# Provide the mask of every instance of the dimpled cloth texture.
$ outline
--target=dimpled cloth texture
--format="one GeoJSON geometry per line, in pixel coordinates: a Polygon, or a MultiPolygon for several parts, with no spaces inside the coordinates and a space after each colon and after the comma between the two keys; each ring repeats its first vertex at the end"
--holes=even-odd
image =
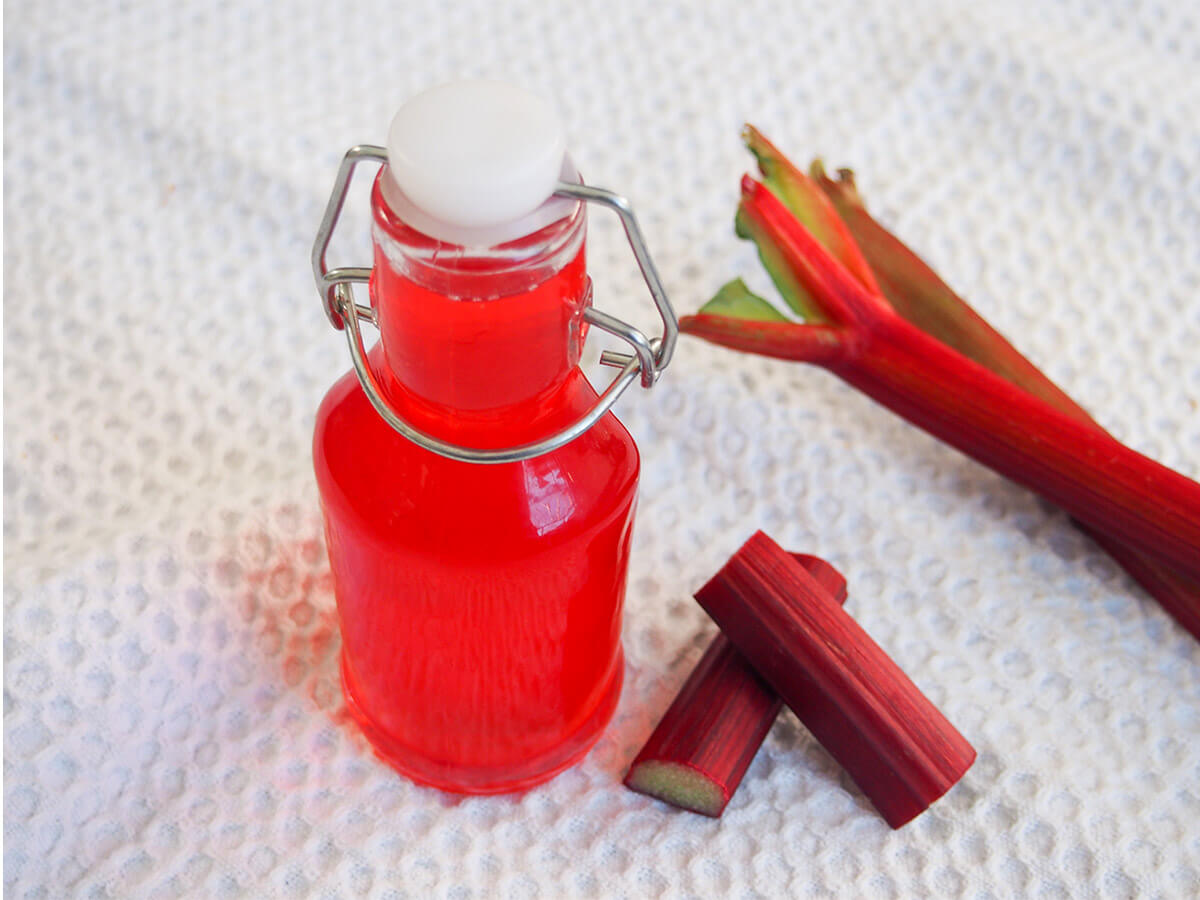
{"type": "MultiPolygon", "coordinates": [[[[322,392],[350,365],[343,338],[327,325],[310,276],[308,252],[343,150],[357,142],[382,142],[394,107],[420,89],[458,76],[501,76],[553,93],[565,117],[573,155],[589,180],[630,196],[677,309],[690,312],[735,274],[769,295],[752,250],[731,233],[739,175],[752,164],[737,135],[752,120],[801,164],[813,155],[856,168],[869,206],[1123,441],[1194,477],[1200,475],[1200,180],[1198,13],[1185,3],[817,4],[663,2],[243,4],[188,0],[91,4],[46,1],[7,5],[5,20],[4,632],[4,884],[6,897],[447,897],[1195,897],[1200,890],[1200,649],[1060,512],[916,430],[818,369],[735,354],[685,337],[660,387],[630,393],[617,408],[643,450],[643,476],[624,624],[627,680],[616,717],[584,762],[525,795],[459,799],[414,785],[379,762],[345,711],[337,664],[340,643],[309,445],[322,392]],[[824,555],[849,577],[849,609],[978,749],[978,762],[940,803],[895,833],[790,713],[781,716],[720,821],[674,810],[620,786],[627,767],[715,630],[690,596],[757,527],[790,549],[824,555]]],[[[657,322],[618,225],[596,209],[589,248],[598,306],[650,328],[657,322]]],[[[331,264],[369,261],[365,189],[353,191],[331,264]]]]}

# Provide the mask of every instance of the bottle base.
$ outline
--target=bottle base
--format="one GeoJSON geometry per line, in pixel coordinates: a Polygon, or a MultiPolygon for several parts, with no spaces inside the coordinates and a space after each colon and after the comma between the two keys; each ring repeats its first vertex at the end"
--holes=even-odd
{"type": "Polygon", "coordinates": [[[341,660],[342,687],[349,711],[367,738],[377,756],[398,772],[416,783],[457,794],[482,795],[520,792],[546,782],[581,760],[593,747],[614,714],[623,684],[624,657],[619,648],[609,682],[594,710],[575,732],[546,753],[518,767],[508,767],[502,772],[491,770],[465,770],[432,761],[391,738],[377,726],[356,699],[352,677],[343,654],[341,660]]]}

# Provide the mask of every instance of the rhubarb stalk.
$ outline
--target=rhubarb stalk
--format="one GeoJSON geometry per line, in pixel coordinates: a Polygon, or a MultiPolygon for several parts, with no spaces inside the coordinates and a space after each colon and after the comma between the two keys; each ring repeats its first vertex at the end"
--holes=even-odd
{"type": "MultiPolygon", "coordinates": [[[[704,815],[719,817],[732,797],[779,712],[783,702],[742,657],[723,634],[718,633],[630,767],[624,783],[630,789],[704,815]]],[[[834,567],[816,557],[793,553],[794,559],[836,603],[844,603],[847,582],[834,567]]]]}
{"type": "Polygon", "coordinates": [[[883,295],[868,289],[832,257],[764,184],[744,177],[739,215],[758,243],[769,245],[821,310],[828,325],[799,325],[788,322],[748,321],[702,313],[682,320],[682,330],[726,346],[823,365],[853,386],[946,442],[1059,505],[1097,532],[1134,549],[1189,578],[1200,578],[1200,485],[1128,448],[1090,424],[1064,412],[950,348],[896,314],[883,295]]]}
{"type": "Polygon", "coordinates": [[[695,596],[729,640],[846,771],[893,828],[899,828],[941,797],[963,774],[976,758],[972,747],[826,590],[765,534],[757,532],[695,596]]]}
{"type": "MultiPolygon", "coordinates": [[[[810,166],[811,178],[801,172],[753,127],[747,125],[743,137],[756,158],[765,183],[825,247],[869,290],[881,292],[899,315],[938,340],[1068,414],[1101,428],[1091,417],[948,286],[926,263],[868,213],[849,169],[839,169],[837,181],[829,178],[818,160],[810,166]]],[[[1087,534],[1194,636],[1200,639],[1200,583],[1077,521],[1073,523],[1087,534]]],[[[754,295],[737,279],[719,293],[737,301],[722,305],[710,300],[702,313],[782,322],[787,320],[766,300],[754,295]]],[[[825,322],[823,311],[793,278],[775,252],[760,252],[786,303],[809,321],[825,322]]],[[[742,237],[757,237],[740,214],[736,228],[742,237]]],[[[827,338],[821,347],[826,356],[835,355],[827,338]]]]}
{"type": "MultiPolygon", "coordinates": [[[[881,292],[901,316],[935,338],[1067,414],[1102,428],[1086,411],[1013,346],[932,270],[925,262],[867,212],[850,169],[839,169],[837,181],[828,177],[819,161],[812,163],[811,179],[772,158],[783,156],[749,127],[746,141],[759,160],[761,172],[779,180],[785,172],[790,182],[787,190],[776,192],[802,223],[815,203],[809,196],[819,190],[830,200],[854,245],[860,250],[881,292]]],[[[1200,639],[1200,583],[1174,571],[1076,520],[1075,524],[1089,536],[1196,638],[1200,639]]],[[[825,241],[820,230],[812,232],[837,257],[847,262],[838,249],[846,244],[845,234],[834,241],[825,241]]],[[[775,189],[769,176],[766,182],[775,189]]],[[[847,264],[853,274],[858,270],[847,264]]]]}

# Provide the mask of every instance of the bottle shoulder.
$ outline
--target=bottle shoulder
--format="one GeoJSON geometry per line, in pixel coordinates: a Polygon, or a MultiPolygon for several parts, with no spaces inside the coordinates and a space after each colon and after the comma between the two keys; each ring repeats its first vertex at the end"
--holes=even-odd
{"type": "MultiPolygon", "coordinates": [[[[424,450],[393,430],[377,413],[363,391],[353,370],[348,370],[329,388],[318,407],[314,430],[314,454],[326,458],[329,454],[342,455],[351,447],[366,454],[393,457],[400,455],[441,458],[424,450]]],[[[636,444],[629,432],[615,415],[609,412],[578,438],[548,455],[580,456],[601,453],[623,463],[623,468],[638,469],[640,458],[636,444]]],[[[585,414],[598,399],[597,392],[580,372],[560,398],[557,414],[549,421],[557,428],[585,414]]],[[[442,460],[450,465],[467,465],[451,460],[442,460]]],[[[501,465],[483,468],[505,468],[501,465]]]]}
{"type": "MultiPolygon", "coordinates": [[[[330,387],[317,412],[312,455],[322,499],[328,513],[348,517],[404,540],[485,540],[498,529],[516,530],[542,537],[586,530],[629,507],[634,500],[640,469],[639,452],[630,434],[611,412],[570,444],[532,459],[497,465],[470,464],[443,458],[416,445],[395,432],[376,414],[351,371],[330,387]]],[[[587,409],[597,396],[582,375],[564,400],[571,416],[587,409]]]]}

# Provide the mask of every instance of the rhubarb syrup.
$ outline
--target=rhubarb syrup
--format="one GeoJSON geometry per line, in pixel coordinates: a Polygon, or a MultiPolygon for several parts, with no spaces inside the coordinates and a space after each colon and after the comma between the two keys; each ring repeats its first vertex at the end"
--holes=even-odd
{"type": "MultiPolygon", "coordinates": [[[[519,790],[549,778],[581,757],[597,739],[614,711],[622,683],[621,614],[639,469],[636,445],[611,412],[573,441],[552,452],[517,462],[485,466],[446,459],[404,438],[378,417],[351,371],[332,387],[318,411],[313,450],[343,641],[341,675],[349,708],[381,758],[416,781],[452,791],[486,793],[519,790]]],[[[385,168],[372,191],[374,263],[370,294],[382,337],[367,357],[387,399],[412,425],[436,438],[478,448],[510,447],[541,439],[576,420],[597,401],[596,393],[578,366],[587,324],[581,318],[591,299],[585,266],[585,214],[582,204],[569,204],[563,218],[517,241],[480,251],[435,241],[400,221],[386,201],[385,168]]]]}

